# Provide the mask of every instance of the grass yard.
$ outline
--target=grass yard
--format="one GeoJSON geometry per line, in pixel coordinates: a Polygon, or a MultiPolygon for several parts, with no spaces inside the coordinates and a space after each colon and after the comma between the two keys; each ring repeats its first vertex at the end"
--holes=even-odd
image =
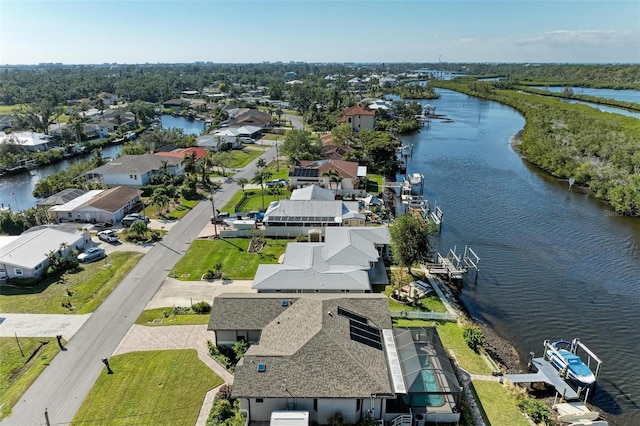
{"type": "Polygon", "coordinates": [[[471,373],[480,374],[491,375],[492,371],[488,366],[481,355],[475,353],[466,343],[463,337],[463,331],[460,325],[452,322],[448,322],[438,324],[437,330],[443,344],[447,349],[452,349],[461,367],[471,373]]]}
{"type": "Polygon", "coordinates": [[[14,105],[0,105],[0,114],[11,114],[17,109],[22,106],[27,105],[25,104],[18,104],[14,105]]]}
{"type": "Polygon", "coordinates": [[[508,393],[506,388],[498,382],[484,381],[476,381],[472,381],[472,390],[478,398],[476,399],[491,425],[502,425],[525,426],[530,425],[529,421],[523,416],[515,398],[508,393]]]}
{"type": "Polygon", "coordinates": [[[142,253],[132,252],[114,252],[104,259],[88,264],[81,264],[76,272],[67,272],[64,276],[64,280],[51,277],[47,278],[33,288],[23,288],[1,287],[0,304],[3,312],[12,313],[62,314],[71,313],[83,314],[93,312],[111,292],[123,278],[136,264],[143,255],[142,253]],[[71,302],[73,310],[63,307],[62,302],[71,302]],[[109,268],[104,266],[110,264],[109,268]]]}
{"type": "Polygon", "coordinates": [[[257,158],[264,152],[260,150],[254,150],[244,149],[242,150],[236,150],[232,151],[232,156],[233,160],[228,168],[242,168],[257,158]]]}
{"type": "MultiPolygon", "coordinates": [[[[180,196],[179,202],[177,205],[172,202],[171,207],[169,213],[166,213],[164,218],[169,219],[173,219],[177,220],[182,218],[198,204],[202,199],[192,200],[187,200],[180,196]]],[[[142,213],[150,218],[155,219],[159,219],[158,211],[156,205],[149,205],[144,208],[142,213]]]]}
{"type": "Polygon", "coordinates": [[[366,187],[367,192],[373,194],[377,194],[383,191],[382,190],[383,176],[378,174],[368,174],[367,177],[367,189],[366,187]]]}
{"type": "Polygon", "coordinates": [[[14,337],[0,337],[0,420],[9,415],[12,408],[24,393],[51,361],[60,351],[59,347],[55,338],[19,338],[20,348],[14,337]],[[26,362],[39,347],[40,349],[33,358],[26,362]],[[41,347],[43,341],[49,342],[41,347]],[[20,352],[21,347],[24,355],[20,352]]]}
{"type": "MultiPolygon", "coordinates": [[[[264,209],[263,209],[262,196],[262,189],[247,189],[245,190],[248,195],[247,201],[242,208],[242,212],[247,212],[254,210],[264,210],[269,206],[270,202],[289,198],[291,193],[286,188],[279,188],[280,193],[276,194],[274,189],[265,188],[264,193],[264,209]]],[[[234,209],[235,205],[242,199],[244,193],[242,191],[238,191],[224,207],[219,210],[232,213],[236,212],[234,209]]]]}
{"type": "Polygon", "coordinates": [[[194,425],[197,420],[206,392],[222,384],[223,380],[197,358],[197,352],[193,349],[181,350],[151,351],[129,353],[111,357],[109,364],[115,374],[101,374],[73,420],[73,424],[130,425],[194,425]]]}
{"type": "Polygon", "coordinates": [[[165,307],[163,308],[157,308],[143,311],[136,321],[136,324],[148,326],[159,326],[182,325],[195,325],[208,324],[210,316],[209,314],[197,314],[195,313],[172,315],[172,307],[165,307]],[[163,321],[154,323],[153,320],[161,320],[163,321]]]}
{"type": "Polygon", "coordinates": [[[173,271],[175,277],[181,280],[190,281],[198,281],[207,270],[212,269],[216,263],[221,263],[223,276],[227,279],[248,280],[253,279],[259,264],[276,264],[279,256],[284,253],[288,239],[267,239],[267,244],[261,254],[247,253],[249,238],[227,238],[229,239],[205,240],[195,240],[185,255],[176,264],[173,271]]]}

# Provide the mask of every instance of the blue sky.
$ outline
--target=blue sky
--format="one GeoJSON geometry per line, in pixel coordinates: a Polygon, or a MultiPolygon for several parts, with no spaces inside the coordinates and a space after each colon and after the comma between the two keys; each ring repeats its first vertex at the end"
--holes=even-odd
{"type": "Polygon", "coordinates": [[[213,61],[220,62],[304,61],[309,62],[436,62],[440,59],[444,62],[576,62],[581,63],[640,62],[640,1],[595,0],[555,1],[512,0],[508,1],[421,0],[407,1],[305,1],[264,0],[260,1],[185,0],[161,1],[142,0],[58,1],[0,0],[0,64],[31,64],[43,62],[82,63],[137,63],[213,61]]]}

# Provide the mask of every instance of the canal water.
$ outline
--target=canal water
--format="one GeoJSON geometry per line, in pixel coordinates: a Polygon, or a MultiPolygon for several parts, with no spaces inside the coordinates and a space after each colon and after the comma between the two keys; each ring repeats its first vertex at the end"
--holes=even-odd
{"type": "MultiPolygon", "coordinates": [[[[40,180],[54,173],[65,169],[75,161],[82,159],[90,158],[90,155],[70,159],[48,166],[39,168],[28,173],[0,177],[0,207],[10,206],[13,211],[23,210],[35,206],[38,199],[32,196],[36,183],[40,180]]],[[[204,128],[204,122],[168,115],[162,115],[161,120],[162,128],[182,128],[185,134],[190,134],[199,135],[204,128]]],[[[102,154],[103,158],[112,158],[117,157],[122,147],[121,145],[113,145],[115,146],[104,147],[102,154]]]]}
{"type": "Polygon", "coordinates": [[[414,152],[407,169],[408,174],[419,172],[425,175],[425,197],[442,208],[444,215],[442,232],[434,238],[435,249],[443,254],[456,246],[459,254],[467,244],[481,257],[478,282],[465,278],[460,297],[473,316],[493,327],[497,333],[515,345],[524,363],[530,351],[542,357],[543,341],[579,338],[603,360],[602,372],[592,402],[604,411],[614,425],[640,424],[640,343],[637,327],[640,322],[640,219],[619,216],[607,205],[584,193],[570,192],[567,184],[553,179],[522,160],[510,147],[510,138],[524,127],[525,122],[520,114],[507,106],[438,88],[441,98],[427,101],[454,122],[434,121],[417,134],[402,138],[404,142],[414,144],[414,152]]]}

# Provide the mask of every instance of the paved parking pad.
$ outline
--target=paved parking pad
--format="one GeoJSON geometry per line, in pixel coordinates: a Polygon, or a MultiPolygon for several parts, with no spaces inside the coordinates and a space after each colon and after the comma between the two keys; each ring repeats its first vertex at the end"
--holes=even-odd
{"type": "Polygon", "coordinates": [[[13,337],[17,335],[19,337],[54,337],[61,334],[65,340],[69,341],[73,336],[82,326],[91,314],[76,315],[60,314],[0,314],[0,337],[13,337]]]}

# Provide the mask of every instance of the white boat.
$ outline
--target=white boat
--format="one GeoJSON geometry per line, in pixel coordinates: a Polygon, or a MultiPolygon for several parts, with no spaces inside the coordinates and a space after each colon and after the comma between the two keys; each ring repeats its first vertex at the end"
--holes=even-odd
{"type": "Polygon", "coordinates": [[[567,378],[578,386],[585,388],[589,388],[594,386],[596,382],[595,376],[588,366],[584,363],[580,357],[571,351],[572,343],[567,341],[561,340],[553,343],[547,348],[547,356],[549,360],[559,371],[566,372],[567,378]]]}
{"type": "Polygon", "coordinates": [[[424,179],[424,177],[422,174],[418,173],[413,173],[409,179],[410,182],[412,186],[415,185],[421,185],[424,179]]]}

